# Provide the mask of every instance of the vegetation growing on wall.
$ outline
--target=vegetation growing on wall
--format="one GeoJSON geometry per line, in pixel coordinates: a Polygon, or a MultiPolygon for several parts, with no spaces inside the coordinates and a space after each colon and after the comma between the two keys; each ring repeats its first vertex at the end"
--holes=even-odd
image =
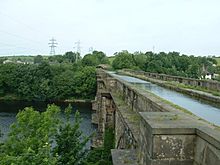
{"type": "Polygon", "coordinates": [[[114,129],[112,128],[107,128],[105,129],[104,140],[104,146],[99,148],[92,149],[88,156],[86,165],[112,165],[111,150],[112,149],[114,148],[114,129]]]}

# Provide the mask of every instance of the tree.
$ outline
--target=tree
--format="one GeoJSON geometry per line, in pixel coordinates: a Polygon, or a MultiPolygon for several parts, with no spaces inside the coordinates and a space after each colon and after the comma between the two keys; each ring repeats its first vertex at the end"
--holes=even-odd
{"type": "Polygon", "coordinates": [[[1,128],[0,131],[0,137],[3,135],[1,131],[1,128]]]}
{"type": "Polygon", "coordinates": [[[193,64],[189,66],[186,72],[187,72],[188,76],[188,77],[193,78],[199,78],[200,73],[198,72],[200,72],[199,65],[197,64],[193,64]]]}
{"type": "Polygon", "coordinates": [[[82,60],[82,64],[85,66],[97,66],[99,63],[98,59],[93,55],[92,54],[88,54],[84,56],[82,60]]]}
{"type": "Polygon", "coordinates": [[[53,55],[55,56],[51,56],[47,59],[51,62],[55,62],[56,64],[56,62],[61,63],[65,60],[64,59],[62,55],[53,55]]]}
{"type": "Polygon", "coordinates": [[[111,150],[112,149],[114,148],[114,129],[112,128],[107,128],[105,129],[104,138],[104,146],[102,147],[96,148],[91,151],[88,156],[86,160],[86,165],[112,165],[111,150]]]}
{"type": "Polygon", "coordinates": [[[109,60],[108,59],[104,53],[100,51],[93,51],[92,54],[88,54],[84,56],[82,60],[82,64],[85,66],[98,66],[100,64],[109,64],[109,60]]]}
{"type": "Polygon", "coordinates": [[[8,63],[10,64],[6,64],[0,65],[0,79],[2,88],[0,89],[6,93],[11,93],[15,92],[17,84],[16,83],[14,80],[17,78],[15,74],[17,69],[17,66],[20,66],[12,63],[8,63]]]}
{"type": "Polygon", "coordinates": [[[64,165],[62,164],[71,165],[82,165],[86,158],[89,152],[84,148],[90,137],[84,136],[80,128],[81,119],[78,110],[75,114],[73,125],[70,120],[71,111],[72,107],[70,105],[65,109],[66,115],[66,122],[62,123],[59,117],[60,113],[60,108],[54,105],[48,105],[47,110],[41,113],[37,111],[30,107],[26,108],[18,113],[16,117],[17,122],[12,125],[11,128],[8,139],[2,144],[0,144],[0,164],[7,165],[46,165],[64,165]]]}
{"type": "Polygon", "coordinates": [[[66,52],[63,57],[65,59],[69,62],[72,63],[74,63],[81,59],[80,56],[80,54],[76,52],[76,53],[71,51],[70,52],[66,52]]]}
{"type": "Polygon", "coordinates": [[[215,59],[208,57],[196,57],[192,55],[190,56],[182,55],[181,56],[179,52],[168,52],[170,53],[161,52],[159,53],[147,52],[144,54],[140,52],[136,52],[132,54],[127,51],[121,51],[123,52],[115,53],[115,58],[112,64],[113,68],[116,69],[121,69],[125,68],[132,69],[140,69],[144,71],[151,72],[167,74],[178,76],[182,76],[196,78],[201,78],[202,75],[206,75],[207,73],[211,73],[211,74],[219,72],[218,71],[216,65],[217,61],[215,59]]]}
{"type": "Polygon", "coordinates": [[[147,64],[148,58],[145,54],[144,54],[141,52],[135,52],[133,55],[133,59],[135,63],[135,65],[139,67],[140,69],[144,70],[145,66],[146,62],[147,64]]]}
{"type": "Polygon", "coordinates": [[[75,88],[75,94],[73,94],[79,98],[83,98],[90,99],[95,95],[96,91],[96,71],[94,67],[90,67],[88,66],[86,67],[85,67],[80,71],[76,73],[74,77],[75,83],[73,87],[75,88]]]}
{"type": "Polygon", "coordinates": [[[20,165],[18,164],[27,165],[31,164],[36,165],[40,164],[47,165],[56,165],[56,158],[51,155],[52,148],[53,138],[57,132],[57,129],[60,122],[58,116],[60,110],[58,106],[53,105],[49,105],[46,112],[41,113],[30,107],[25,109],[17,114],[16,118],[17,122],[12,125],[11,128],[8,139],[6,141],[1,147],[2,152],[0,155],[0,164],[9,165],[11,164],[20,165]]]}
{"type": "Polygon", "coordinates": [[[95,96],[96,84],[96,72],[95,67],[91,67],[83,66],[80,62],[72,64],[73,63],[62,63],[62,65],[58,64],[50,64],[44,61],[38,65],[26,64],[28,65],[18,64],[6,64],[0,65],[0,96],[7,98],[8,95],[14,96],[14,98],[22,100],[35,101],[57,100],[61,100],[73,98],[80,99],[92,98],[95,96]]]}
{"type": "Polygon", "coordinates": [[[43,62],[44,60],[42,56],[40,55],[38,55],[34,57],[34,62],[35,64],[39,64],[43,62]]]}
{"type": "Polygon", "coordinates": [[[132,54],[131,54],[127,51],[124,51],[117,53],[115,58],[113,62],[112,63],[113,68],[116,69],[122,69],[124,68],[131,69],[135,68],[136,64],[135,66],[135,62],[132,56],[132,54]]]}
{"type": "Polygon", "coordinates": [[[0,57],[0,64],[4,64],[2,63],[9,58],[6,57],[0,57]]]}
{"type": "Polygon", "coordinates": [[[52,99],[58,99],[58,100],[67,98],[73,96],[74,96],[75,92],[74,90],[75,86],[75,80],[74,78],[75,74],[71,70],[67,70],[62,73],[58,75],[54,76],[54,77],[51,82],[50,95],[49,97],[52,99]]]}
{"type": "Polygon", "coordinates": [[[4,95],[5,91],[4,93],[4,86],[3,81],[1,75],[0,77],[0,96],[4,95]]]}
{"type": "Polygon", "coordinates": [[[84,135],[80,129],[80,125],[81,121],[80,115],[78,111],[76,111],[73,126],[70,122],[70,117],[72,108],[69,104],[65,111],[66,115],[66,121],[64,125],[60,125],[59,131],[58,132],[55,137],[55,140],[57,145],[54,149],[53,153],[55,154],[53,155],[59,155],[58,158],[58,165],[80,165],[86,158],[88,152],[89,151],[85,149],[85,145],[86,145],[90,138],[91,137],[86,136],[82,136],[84,135]]]}

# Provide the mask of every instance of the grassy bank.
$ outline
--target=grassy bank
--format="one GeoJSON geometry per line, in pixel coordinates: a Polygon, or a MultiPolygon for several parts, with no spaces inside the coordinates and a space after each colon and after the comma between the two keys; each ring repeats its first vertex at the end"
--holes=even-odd
{"type": "Polygon", "coordinates": [[[180,83],[174,82],[168,81],[170,82],[165,82],[165,84],[172,85],[173,87],[173,85],[180,88],[191,89],[200,91],[212,94],[214,96],[220,96],[220,92],[216,91],[208,90],[210,89],[200,87],[198,86],[193,86],[187,85],[180,83]]]}

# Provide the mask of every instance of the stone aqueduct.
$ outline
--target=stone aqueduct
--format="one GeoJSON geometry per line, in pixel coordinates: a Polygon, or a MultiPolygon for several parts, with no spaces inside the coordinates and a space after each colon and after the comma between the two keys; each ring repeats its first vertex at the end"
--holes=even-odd
{"type": "Polygon", "coordinates": [[[148,92],[144,92],[134,87],[130,84],[111,75],[107,72],[101,69],[97,69],[97,92],[96,99],[93,103],[93,107],[94,113],[92,117],[94,123],[98,124],[97,135],[93,143],[96,146],[101,146],[103,143],[103,136],[106,127],[113,127],[115,131],[115,149],[112,150],[113,165],[198,165],[220,165],[220,129],[213,126],[191,115],[179,110],[172,106],[163,102],[157,97],[148,92]]]}

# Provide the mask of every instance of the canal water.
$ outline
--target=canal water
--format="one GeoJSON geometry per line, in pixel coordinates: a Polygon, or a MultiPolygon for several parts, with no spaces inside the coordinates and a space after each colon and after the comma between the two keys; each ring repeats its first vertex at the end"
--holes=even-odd
{"type": "Polygon", "coordinates": [[[187,95],[165,88],[147,81],[146,81],[136,78],[128,76],[113,74],[115,73],[109,73],[114,76],[133,84],[139,88],[149,91],[160,97],[169,101],[181,107],[186,109],[196,115],[203,119],[204,119],[216,125],[220,126],[220,107],[218,106],[207,103],[201,100],[198,100],[187,95]]]}
{"type": "MultiPolygon", "coordinates": [[[[41,111],[45,111],[48,103],[42,102],[32,102],[12,101],[6,101],[8,102],[3,101],[5,102],[0,102],[0,129],[3,134],[3,137],[0,138],[0,141],[4,140],[9,132],[10,125],[14,122],[16,121],[16,115],[18,112],[26,107],[32,107],[36,110],[41,111]]],[[[81,130],[82,130],[84,134],[88,135],[92,134],[95,130],[94,124],[93,126],[91,123],[91,108],[92,108],[90,103],[75,103],[71,104],[73,108],[73,114],[77,109],[80,113],[81,118],[82,116],[81,130]]],[[[64,114],[63,110],[68,106],[68,103],[56,103],[54,104],[58,106],[61,108],[61,112],[60,117],[62,119],[64,119],[64,114]]],[[[71,120],[73,121],[74,119],[74,115],[71,116],[73,116],[71,120]]]]}

